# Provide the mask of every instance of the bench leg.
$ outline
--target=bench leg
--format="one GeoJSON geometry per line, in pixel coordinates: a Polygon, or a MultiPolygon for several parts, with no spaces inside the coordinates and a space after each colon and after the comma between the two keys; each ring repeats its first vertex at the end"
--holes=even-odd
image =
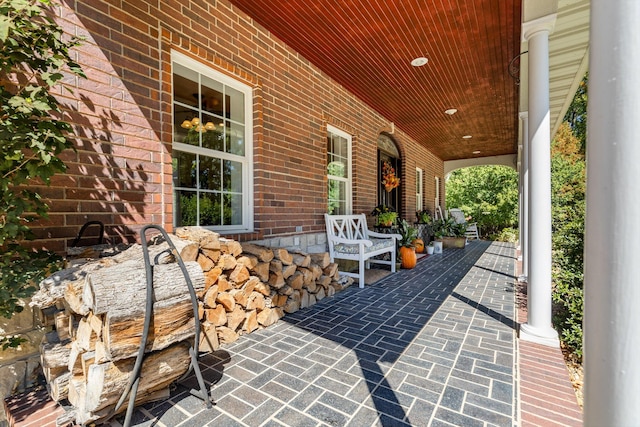
{"type": "Polygon", "coordinates": [[[359,288],[364,288],[365,282],[365,261],[360,259],[359,264],[359,278],[358,276],[359,284],[359,288]]]}
{"type": "Polygon", "coordinates": [[[394,249],[391,253],[391,272],[394,273],[396,272],[396,252],[394,249]]]}

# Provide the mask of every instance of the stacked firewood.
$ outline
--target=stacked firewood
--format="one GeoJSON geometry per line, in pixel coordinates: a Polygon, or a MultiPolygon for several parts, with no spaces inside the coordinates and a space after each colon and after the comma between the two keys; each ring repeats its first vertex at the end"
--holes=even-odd
{"type": "MultiPolygon", "coordinates": [[[[127,383],[138,352],[144,324],[146,297],[146,275],[141,245],[135,245],[113,256],[94,259],[77,259],[66,269],[58,272],[43,281],[31,304],[40,309],[45,322],[54,326],[41,345],[41,360],[51,397],[57,402],[67,398],[73,409],[65,417],[81,424],[100,421],[110,416],[127,383]]],[[[284,315],[312,305],[352,284],[352,279],[339,276],[337,264],[330,263],[328,253],[313,254],[293,253],[281,248],[273,249],[252,244],[242,244],[201,228],[180,228],[170,237],[186,266],[190,280],[196,293],[201,332],[198,342],[200,351],[214,351],[222,344],[234,342],[242,335],[274,324],[284,315]]],[[[153,266],[153,310],[136,404],[167,397],[169,385],[183,375],[190,366],[189,348],[193,345],[195,326],[193,305],[186,281],[178,264],[162,238],[150,242],[149,251],[153,266]]]]}

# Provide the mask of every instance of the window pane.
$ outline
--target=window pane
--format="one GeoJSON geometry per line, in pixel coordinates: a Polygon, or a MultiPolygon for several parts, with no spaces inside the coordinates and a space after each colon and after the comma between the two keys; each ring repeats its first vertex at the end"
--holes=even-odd
{"type": "Polygon", "coordinates": [[[221,225],[221,195],[218,193],[201,193],[200,198],[200,215],[199,217],[200,221],[199,225],[204,226],[210,226],[221,225]]]}
{"type": "Polygon", "coordinates": [[[244,101],[244,94],[237,90],[227,86],[225,89],[227,94],[226,99],[227,103],[226,107],[226,111],[227,115],[225,117],[234,121],[239,122],[245,124],[245,116],[244,112],[245,108],[244,101]]]}
{"type": "Polygon", "coordinates": [[[179,190],[175,192],[174,201],[176,224],[177,227],[182,226],[193,226],[197,225],[197,193],[190,191],[183,191],[179,190]]]}
{"type": "Polygon", "coordinates": [[[236,194],[224,194],[224,225],[241,225],[243,217],[242,206],[242,195],[236,194]]]}
{"type": "Polygon", "coordinates": [[[195,189],[197,185],[197,169],[196,155],[194,154],[177,151],[174,151],[173,166],[173,174],[174,186],[179,187],[193,188],[195,189]]]}
{"type": "Polygon", "coordinates": [[[214,158],[201,155],[199,157],[199,163],[200,189],[221,191],[221,160],[214,158]]]}
{"type": "Polygon", "coordinates": [[[224,85],[203,75],[202,80],[201,97],[202,95],[202,109],[220,117],[224,117],[224,106],[223,97],[224,85]]]}
{"type": "Polygon", "coordinates": [[[174,141],[187,144],[198,145],[198,138],[192,139],[187,138],[188,133],[192,126],[191,121],[194,117],[198,117],[198,113],[197,111],[184,106],[174,105],[174,119],[173,121],[174,141]]]}
{"type": "MultiPolygon", "coordinates": [[[[337,160],[333,160],[328,164],[327,171],[328,175],[332,176],[341,177],[347,177],[347,168],[345,163],[341,161],[337,160]]],[[[329,158],[334,157],[333,155],[329,158]]]]}
{"type": "Polygon", "coordinates": [[[202,147],[205,148],[219,151],[223,151],[223,128],[221,125],[222,119],[209,115],[203,114],[203,124],[200,129],[202,134],[202,147]]]}
{"type": "Polygon", "coordinates": [[[242,163],[237,162],[233,161],[223,160],[223,190],[229,192],[242,192],[242,163]]]}
{"type": "Polygon", "coordinates": [[[199,108],[198,97],[199,90],[198,87],[198,73],[187,68],[179,64],[174,64],[174,68],[173,91],[174,101],[182,103],[191,106],[195,108],[199,108]]]}
{"type": "Polygon", "coordinates": [[[329,199],[328,214],[347,214],[346,186],[346,182],[330,179],[329,178],[328,185],[328,191],[329,199]]]}
{"type": "Polygon", "coordinates": [[[244,141],[244,137],[245,127],[241,125],[233,123],[226,121],[226,151],[233,154],[241,155],[245,155],[244,141]]]}

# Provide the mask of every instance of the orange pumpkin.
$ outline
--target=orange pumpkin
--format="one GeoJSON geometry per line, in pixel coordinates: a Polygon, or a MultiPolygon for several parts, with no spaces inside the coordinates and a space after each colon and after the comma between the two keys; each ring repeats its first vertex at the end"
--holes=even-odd
{"type": "Polygon", "coordinates": [[[412,241],[412,244],[415,248],[415,252],[418,253],[423,253],[424,251],[424,242],[422,239],[418,238],[412,241]]]}
{"type": "Polygon", "coordinates": [[[404,246],[400,248],[401,264],[402,268],[408,269],[412,269],[416,266],[417,258],[415,248],[404,246]]]}

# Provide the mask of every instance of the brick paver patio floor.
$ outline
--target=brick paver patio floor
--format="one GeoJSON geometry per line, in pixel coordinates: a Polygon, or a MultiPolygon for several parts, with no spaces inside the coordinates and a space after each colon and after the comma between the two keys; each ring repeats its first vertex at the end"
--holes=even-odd
{"type": "Polygon", "coordinates": [[[515,361],[516,338],[514,297],[515,251],[511,244],[474,241],[463,250],[452,249],[419,261],[415,269],[401,271],[363,289],[354,286],[309,308],[284,317],[278,324],[242,337],[239,341],[201,359],[201,369],[216,405],[209,409],[188,391],[197,384],[193,377],[175,387],[169,400],[136,408],[133,425],[140,426],[426,426],[458,425],[463,426],[518,425],[518,412],[515,361]]]}

